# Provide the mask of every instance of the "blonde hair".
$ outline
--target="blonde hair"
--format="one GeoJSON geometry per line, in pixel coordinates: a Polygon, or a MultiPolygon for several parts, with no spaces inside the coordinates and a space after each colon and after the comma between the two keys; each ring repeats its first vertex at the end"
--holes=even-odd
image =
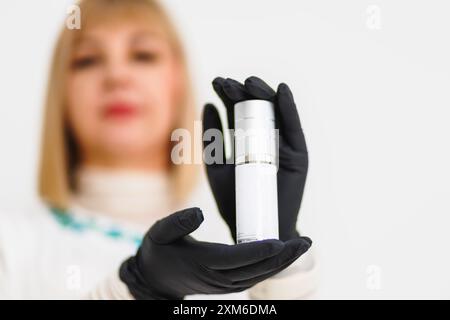
{"type": "MultiPolygon", "coordinates": [[[[41,156],[38,180],[38,194],[48,205],[65,210],[69,206],[70,195],[73,190],[73,173],[78,161],[78,157],[75,143],[69,134],[64,114],[66,94],[65,84],[74,43],[83,29],[107,19],[115,21],[125,18],[133,18],[137,16],[150,16],[149,22],[156,23],[164,28],[179,59],[183,70],[182,75],[185,86],[182,95],[183,104],[180,108],[176,127],[186,129],[193,133],[196,116],[195,105],[188,75],[187,64],[180,40],[174,28],[164,10],[156,0],[83,0],[78,3],[81,10],[81,30],[71,30],[64,27],[59,36],[54,52],[49,76],[45,106],[44,123],[42,134],[41,156]]],[[[170,173],[173,181],[175,203],[179,203],[184,200],[194,185],[198,171],[198,166],[194,164],[182,164],[176,166],[172,164],[170,173]]]]}

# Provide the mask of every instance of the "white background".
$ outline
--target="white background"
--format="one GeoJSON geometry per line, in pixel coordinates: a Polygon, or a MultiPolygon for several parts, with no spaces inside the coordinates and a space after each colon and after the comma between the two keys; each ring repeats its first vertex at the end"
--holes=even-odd
{"type": "MultiPolygon", "coordinates": [[[[219,102],[209,83],[217,75],[243,80],[250,75],[258,75],[275,87],[280,82],[287,82],[294,92],[310,152],[310,171],[299,223],[302,232],[313,239],[320,275],[319,298],[450,298],[450,260],[448,246],[450,242],[450,173],[449,128],[450,114],[450,6],[448,1],[364,0],[327,1],[265,0],[165,0],[178,25],[189,54],[200,109],[205,101],[219,102]],[[380,286],[371,286],[374,275],[381,280],[380,286]]],[[[35,197],[36,169],[42,105],[49,60],[56,34],[64,20],[69,1],[54,0],[36,1],[17,0],[4,2],[0,11],[0,162],[0,207],[18,207],[35,197]]],[[[207,220],[197,236],[210,240],[230,241],[225,225],[219,218],[207,185],[203,180],[195,203],[207,212],[207,220]]]]}

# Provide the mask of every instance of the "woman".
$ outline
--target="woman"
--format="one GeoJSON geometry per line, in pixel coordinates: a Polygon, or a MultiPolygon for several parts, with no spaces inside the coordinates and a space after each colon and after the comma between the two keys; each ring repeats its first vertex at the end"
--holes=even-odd
{"type": "MultiPolygon", "coordinates": [[[[307,158],[304,144],[285,157],[290,160],[300,160],[300,164],[286,169],[297,171],[295,183],[283,178],[281,191],[293,205],[284,219],[280,214],[280,231],[287,230],[281,239],[234,245],[198,241],[188,235],[202,224],[203,214],[199,208],[190,208],[179,211],[193,186],[197,169],[193,164],[174,165],[170,159],[172,131],[177,128],[192,130],[195,113],[183,51],[174,29],[158,3],[148,0],[86,0],[79,3],[82,19],[80,30],[63,29],[55,49],[48,87],[39,180],[39,195],[43,201],[38,211],[8,215],[0,224],[0,296],[8,298],[182,299],[191,294],[221,294],[241,291],[252,288],[255,297],[268,298],[267,288],[256,290],[284,270],[309,249],[312,241],[297,234],[295,224],[306,176],[307,158]]],[[[294,112],[294,125],[287,123],[287,132],[294,132],[295,140],[304,141],[289,88],[281,86],[276,94],[258,78],[250,78],[245,85],[218,77],[214,82],[214,88],[228,107],[239,99],[252,97],[274,100],[288,112],[294,112]]],[[[232,187],[234,176],[227,174],[229,167],[208,166],[208,176],[221,213],[234,235],[232,187]]],[[[208,104],[204,113],[204,128],[221,128],[216,109],[208,104]]],[[[289,282],[298,277],[291,267],[289,282]]],[[[294,280],[293,293],[300,290],[294,280]]],[[[286,141],[296,144],[288,134],[286,141]]],[[[290,290],[284,283],[282,290],[290,290]]]]}

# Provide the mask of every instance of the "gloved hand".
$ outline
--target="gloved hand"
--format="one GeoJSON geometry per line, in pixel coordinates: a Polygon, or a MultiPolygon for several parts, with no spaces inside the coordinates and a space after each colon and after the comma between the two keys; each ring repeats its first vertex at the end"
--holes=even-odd
{"type": "Polygon", "coordinates": [[[307,237],[285,242],[273,239],[233,245],[205,242],[194,240],[189,234],[198,228],[204,219],[200,208],[190,208],[175,213],[156,222],[146,234],[136,255],[125,261],[121,266],[119,273],[121,279],[127,286],[131,294],[137,299],[181,299],[190,294],[219,294],[235,292],[240,292],[277,273],[288,266],[309,249],[311,242],[307,237]]]}
{"type": "MultiPolygon", "coordinates": [[[[226,79],[219,77],[213,80],[213,87],[225,105],[227,112],[229,129],[234,129],[234,104],[243,100],[256,99],[269,100],[275,104],[275,124],[279,132],[279,169],[277,173],[279,224],[279,234],[280,240],[286,241],[300,236],[296,229],[296,225],[306,179],[308,166],[308,155],[305,141],[293,96],[288,86],[282,82],[278,87],[276,92],[263,81],[256,77],[250,77],[246,79],[244,85],[232,79],[226,79]]],[[[235,173],[235,164],[226,164],[224,155],[223,164],[207,164],[206,167],[208,179],[221,215],[229,226],[233,238],[236,244],[235,173]]],[[[214,105],[208,103],[203,110],[203,131],[210,129],[217,129],[223,132],[218,112],[214,105]]],[[[213,142],[204,141],[204,148],[213,142]]]]}

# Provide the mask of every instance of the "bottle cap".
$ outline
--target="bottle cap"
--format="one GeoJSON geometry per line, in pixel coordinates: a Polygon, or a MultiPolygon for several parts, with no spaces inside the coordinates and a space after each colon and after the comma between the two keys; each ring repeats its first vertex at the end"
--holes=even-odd
{"type": "Polygon", "coordinates": [[[275,123],[274,106],[272,102],[264,100],[246,100],[235,104],[234,109],[235,133],[235,165],[247,163],[265,163],[276,164],[276,160],[277,156],[276,149],[278,139],[277,130],[275,130],[275,123]]]}

